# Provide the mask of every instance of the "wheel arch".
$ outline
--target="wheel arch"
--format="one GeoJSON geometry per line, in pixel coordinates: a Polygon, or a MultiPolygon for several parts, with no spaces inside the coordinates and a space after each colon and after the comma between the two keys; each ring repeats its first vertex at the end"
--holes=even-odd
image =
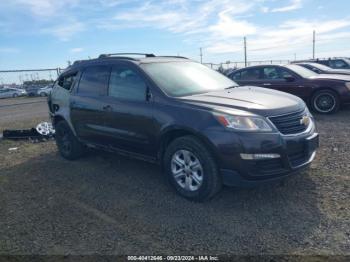
{"type": "Polygon", "coordinates": [[[59,114],[55,114],[52,118],[52,125],[55,127],[56,124],[61,121],[65,121],[69,126],[71,129],[71,130],[75,136],[77,135],[74,128],[71,123],[71,122],[66,119],[63,115],[59,114]]]}
{"type": "Polygon", "coordinates": [[[339,99],[339,97],[340,95],[336,89],[328,86],[322,86],[322,87],[315,89],[312,91],[309,99],[309,102],[311,105],[312,99],[316,93],[324,91],[330,91],[337,95],[339,99]]]}
{"type": "Polygon", "coordinates": [[[166,149],[171,142],[180,137],[187,136],[193,136],[203,143],[206,148],[212,153],[212,155],[216,162],[218,162],[218,158],[217,156],[215,147],[210,140],[199,132],[193,129],[187,127],[173,126],[174,127],[169,127],[167,128],[161,133],[158,148],[158,152],[157,156],[160,161],[162,161],[163,157],[164,154],[166,149]]]}

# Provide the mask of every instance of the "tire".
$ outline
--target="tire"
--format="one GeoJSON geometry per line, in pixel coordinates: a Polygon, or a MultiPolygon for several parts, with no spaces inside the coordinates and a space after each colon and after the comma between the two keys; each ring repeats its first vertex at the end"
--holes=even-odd
{"type": "Polygon", "coordinates": [[[321,114],[330,114],[334,113],[338,111],[340,107],[340,103],[338,95],[334,92],[330,90],[324,90],[317,92],[312,96],[311,101],[311,106],[313,110],[314,111],[321,114]]]}
{"type": "Polygon", "coordinates": [[[58,149],[62,157],[69,160],[73,160],[77,159],[82,156],[85,152],[85,146],[80,143],[71,130],[68,124],[64,121],[60,121],[56,124],[55,129],[55,138],[58,149]]]}
{"type": "Polygon", "coordinates": [[[217,167],[216,162],[211,153],[203,143],[194,136],[185,136],[176,139],[168,146],[163,157],[163,167],[169,182],[180,195],[190,200],[200,202],[208,200],[214,196],[215,194],[219,192],[222,186],[222,180],[217,167]],[[175,178],[175,174],[178,174],[177,178],[175,178]]]}
{"type": "Polygon", "coordinates": [[[19,94],[15,93],[11,96],[14,98],[18,97],[18,95],[19,94]]]}

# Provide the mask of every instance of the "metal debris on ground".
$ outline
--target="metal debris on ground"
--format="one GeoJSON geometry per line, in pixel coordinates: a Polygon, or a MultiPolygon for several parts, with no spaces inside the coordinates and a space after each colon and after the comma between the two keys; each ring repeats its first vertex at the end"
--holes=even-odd
{"type": "Polygon", "coordinates": [[[36,131],[40,134],[44,136],[53,136],[55,133],[55,129],[53,127],[51,123],[46,122],[42,122],[38,124],[36,128],[36,131]]]}
{"type": "Polygon", "coordinates": [[[43,122],[38,124],[36,128],[17,130],[4,130],[3,133],[3,139],[17,140],[21,140],[26,139],[30,140],[33,142],[38,142],[53,138],[55,133],[55,131],[51,123],[45,122],[43,122]]]}

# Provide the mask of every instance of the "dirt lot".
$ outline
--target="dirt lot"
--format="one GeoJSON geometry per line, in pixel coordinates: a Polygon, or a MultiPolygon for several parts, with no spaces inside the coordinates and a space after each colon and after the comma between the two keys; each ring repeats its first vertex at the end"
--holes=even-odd
{"type": "MultiPolygon", "coordinates": [[[[331,116],[316,116],[321,139],[321,146],[316,160],[309,171],[291,178],[282,183],[251,189],[226,188],[212,201],[205,203],[191,203],[177,196],[167,185],[157,166],[119,156],[95,152],[80,160],[72,162],[61,159],[53,142],[39,143],[0,141],[0,254],[192,254],[297,254],[350,255],[350,164],[349,160],[350,144],[350,108],[331,116]],[[19,147],[14,151],[8,151],[12,147],[19,147]]],[[[45,102],[39,103],[0,108],[0,129],[26,126],[30,127],[38,120],[47,119],[45,102]],[[39,114],[29,113],[34,108],[39,114]]]]}

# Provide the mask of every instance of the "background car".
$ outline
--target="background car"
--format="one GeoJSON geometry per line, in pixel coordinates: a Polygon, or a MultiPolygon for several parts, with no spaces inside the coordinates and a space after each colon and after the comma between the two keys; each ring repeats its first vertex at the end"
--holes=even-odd
{"type": "Polygon", "coordinates": [[[319,113],[333,113],[337,111],[342,104],[350,103],[350,76],[345,75],[325,74],[318,74],[299,65],[292,64],[283,66],[277,65],[262,65],[249,67],[235,71],[229,77],[240,85],[259,86],[289,93],[298,96],[308,103],[309,106],[315,111],[319,113]]]}
{"type": "Polygon", "coordinates": [[[0,98],[4,98],[17,97],[26,95],[26,91],[24,90],[17,89],[11,88],[4,88],[0,89],[0,98]]]}
{"type": "Polygon", "coordinates": [[[311,62],[325,65],[331,68],[336,69],[350,69],[350,59],[348,58],[330,58],[326,59],[312,59],[308,60],[294,61],[297,62],[311,62]]]}
{"type": "Polygon", "coordinates": [[[38,94],[38,90],[42,87],[41,86],[33,85],[27,85],[29,86],[25,86],[25,90],[26,90],[28,96],[36,96],[38,94]]]}
{"type": "Polygon", "coordinates": [[[350,69],[334,69],[322,64],[316,63],[311,63],[306,62],[302,63],[294,63],[301,66],[302,66],[315,72],[315,73],[322,74],[335,74],[350,75],[350,69]]]}
{"type": "Polygon", "coordinates": [[[49,86],[46,86],[37,90],[37,95],[40,96],[45,97],[43,96],[48,96],[52,90],[52,86],[51,85],[47,85],[49,86]]]}

